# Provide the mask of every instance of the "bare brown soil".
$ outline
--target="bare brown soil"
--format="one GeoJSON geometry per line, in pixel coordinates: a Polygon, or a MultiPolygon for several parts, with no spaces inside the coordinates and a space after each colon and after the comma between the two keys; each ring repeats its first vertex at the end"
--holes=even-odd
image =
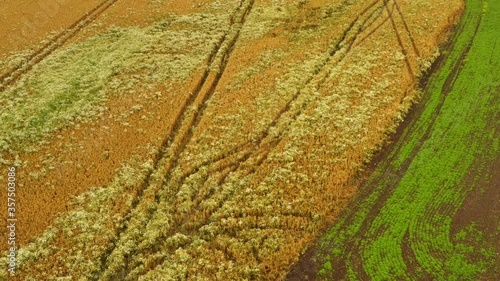
{"type": "MultiPolygon", "coordinates": [[[[478,155],[477,159],[470,169],[462,184],[472,189],[466,197],[462,206],[455,216],[452,224],[451,237],[453,237],[461,230],[474,223],[477,229],[482,232],[483,238],[473,246],[480,247],[487,245],[493,245],[494,247],[488,250],[493,251],[492,264],[500,265],[500,245],[499,241],[500,227],[500,155],[478,155]]],[[[478,280],[496,280],[500,279],[500,268],[493,265],[492,269],[485,273],[479,274],[478,280]]],[[[492,116],[489,125],[496,126],[496,130],[493,130],[497,140],[500,132],[498,120],[500,120],[500,111],[492,116]]],[[[488,147],[495,145],[494,143],[485,141],[485,146],[488,147]]],[[[499,102],[498,96],[495,102],[499,102]]]]}
{"type": "MultiPolygon", "coordinates": [[[[483,233],[484,241],[486,245],[495,245],[494,251],[493,263],[498,265],[500,262],[500,246],[498,242],[500,227],[500,172],[500,159],[498,158],[487,164],[487,170],[471,171],[470,177],[478,176],[482,178],[475,186],[474,190],[468,195],[461,209],[456,215],[453,222],[453,228],[451,234],[453,236],[460,230],[474,222],[477,224],[477,229],[483,233]]],[[[478,275],[478,280],[496,280],[500,278],[500,270],[497,265],[489,272],[478,275]]]]}

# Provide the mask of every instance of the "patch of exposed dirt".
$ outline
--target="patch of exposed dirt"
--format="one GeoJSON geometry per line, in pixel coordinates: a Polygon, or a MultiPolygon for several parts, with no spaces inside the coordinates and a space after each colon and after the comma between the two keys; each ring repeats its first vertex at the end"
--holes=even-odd
{"type": "MultiPolygon", "coordinates": [[[[493,246],[487,250],[494,250],[494,255],[492,264],[496,265],[500,264],[500,245],[499,241],[500,229],[500,155],[478,155],[478,159],[474,165],[470,168],[468,173],[462,184],[466,185],[472,189],[465,199],[463,204],[460,209],[456,214],[453,221],[450,236],[453,237],[460,231],[473,223],[483,234],[483,241],[479,241],[480,245],[473,245],[478,247],[493,246]]],[[[493,141],[485,141],[485,147],[491,147],[500,138],[500,129],[498,126],[500,118],[500,112],[498,112],[490,118],[489,124],[497,127],[494,133],[493,141]]],[[[500,267],[494,266],[488,272],[479,274],[478,280],[500,280],[500,267]]],[[[498,98],[494,101],[498,103],[498,98]]]]}
{"type": "Polygon", "coordinates": [[[314,260],[315,255],[317,250],[314,244],[308,248],[301,256],[301,262],[295,265],[289,273],[286,280],[291,281],[311,281],[316,280],[316,277],[318,265],[314,260]]]}
{"type": "MultiPolygon", "coordinates": [[[[481,176],[483,179],[479,182],[471,193],[466,198],[462,207],[455,217],[453,223],[453,228],[451,234],[452,237],[460,230],[473,223],[477,224],[477,229],[481,231],[484,235],[484,241],[486,245],[493,245],[495,254],[493,264],[500,265],[500,245],[499,241],[500,229],[500,160],[498,156],[497,159],[490,163],[488,170],[480,174],[471,173],[471,176],[481,176]]],[[[478,276],[478,280],[500,280],[500,269],[497,265],[489,271],[478,276]]]]}

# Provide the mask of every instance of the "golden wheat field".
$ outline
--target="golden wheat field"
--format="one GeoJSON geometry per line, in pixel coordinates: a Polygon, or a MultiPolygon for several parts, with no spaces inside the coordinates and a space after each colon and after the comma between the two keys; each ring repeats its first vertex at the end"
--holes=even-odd
{"type": "MultiPolygon", "coordinates": [[[[334,219],[358,189],[354,179],[397,126],[419,94],[417,84],[439,54],[439,44],[444,41],[463,9],[463,1],[413,0],[203,0],[195,1],[173,0],[12,1],[0,0],[0,34],[4,39],[0,46],[0,178],[2,207],[11,197],[7,191],[9,167],[15,167],[15,274],[2,267],[0,280],[283,280],[300,255],[334,219]]],[[[1,264],[9,265],[9,228],[1,227],[1,264]]]]}

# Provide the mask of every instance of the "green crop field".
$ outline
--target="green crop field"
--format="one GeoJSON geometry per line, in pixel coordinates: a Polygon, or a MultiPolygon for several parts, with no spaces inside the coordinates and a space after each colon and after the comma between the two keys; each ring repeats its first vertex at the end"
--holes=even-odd
{"type": "MultiPolygon", "coordinates": [[[[499,132],[500,52],[497,33],[500,28],[500,1],[475,1],[466,1],[466,9],[450,43],[439,64],[427,83],[423,99],[414,112],[415,116],[408,124],[386,157],[379,164],[351,205],[333,227],[320,239],[317,259],[320,278],[339,280],[492,280],[498,277],[498,257],[494,243],[499,231],[499,225],[494,226],[494,233],[487,233],[472,219],[457,225],[455,219],[468,196],[475,191],[484,192],[495,172],[491,163],[498,162],[500,136],[499,132]]],[[[495,205],[481,208],[499,208],[495,205]]]]}

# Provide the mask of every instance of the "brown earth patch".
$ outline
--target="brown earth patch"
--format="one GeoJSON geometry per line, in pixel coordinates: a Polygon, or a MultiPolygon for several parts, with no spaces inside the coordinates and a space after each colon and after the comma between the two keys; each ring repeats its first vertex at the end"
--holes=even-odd
{"type": "MultiPolygon", "coordinates": [[[[466,197],[463,204],[454,217],[451,230],[450,237],[454,237],[461,230],[474,223],[477,229],[483,233],[483,241],[479,241],[480,245],[473,245],[478,247],[493,246],[486,250],[492,250],[494,254],[492,263],[493,267],[485,273],[480,273],[477,280],[500,280],[500,269],[497,264],[500,264],[500,245],[499,241],[500,231],[500,155],[478,155],[478,159],[474,165],[470,168],[466,177],[462,183],[472,189],[466,197]]],[[[498,121],[500,117],[500,112],[497,113],[491,117],[489,125],[496,126],[494,133],[495,138],[490,142],[485,141],[485,147],[490,147],[494,145],[494,141],[499,139],[499,132],[498,121]]]]}
{"type": "MultiPolygon", "coordinates": [[[[484,174],[482,172],[480,176],[485,178],[477,186],[467,197],[461,209],[457,214],[453,223],[454,229],[452,236],[460,229],[472,222],[477,222],[478,228],[488,234],[494,239],[498,239],[499,232],[500,210],[500,172],[500,161],[498,158],[489,164],[488,170],[484,174]]],[[[498,243],[491,243],[496,246],[497,256],[500,250],[498,243]]],[[[471,176],[479,176],[472,173],[471,176]]]]}

